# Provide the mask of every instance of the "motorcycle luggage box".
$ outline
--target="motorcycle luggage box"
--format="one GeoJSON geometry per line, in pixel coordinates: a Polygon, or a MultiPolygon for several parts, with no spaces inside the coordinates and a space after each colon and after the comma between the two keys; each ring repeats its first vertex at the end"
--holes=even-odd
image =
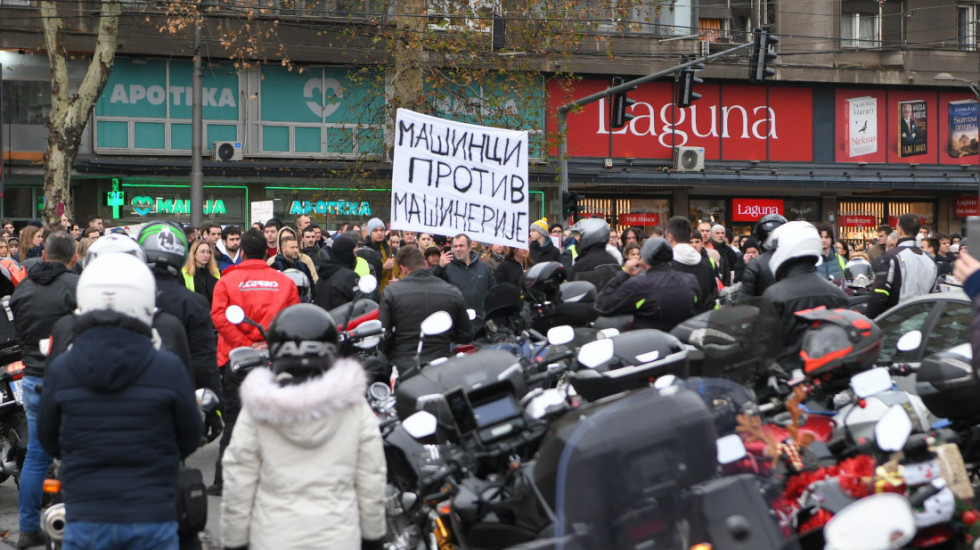
{"type": "Polygon", "coordinates": [[[424,367],[416,376],[400,381],[395,391],[396,401],[396,411],[399,418],[404,419],[416,411],[416,402],[419,397],[432,394],[443,394],[460,386],[468,394],[476,389],[502,381],[509,381],[514,389],[518,400],[527,392],[523,371],[517,358],[508,352],[499,350],[481,350],[476,353],[450,358],[441,363],[424,367]]]}
{"type": "Polygon", "coordinates": [[[916,374],[916,391],[926,407],[933,415],[953,421],[967,421],[980,418],[980,399],[976,399],[980,392],[980,377],[971,365],[972,351],[969,344],[962,344],[948,350],[933,354],[925,358],[916,374]]]}
{"type": "Polygon", "coordinates": [[[671,374],[683,379],[688,377],[689,371],[686,351],[677,339],[667,333],[654,329],[641,329],[620,334],[612,339],[614,346],[614,357],[596,369],[583,369],[569,374],[568,378],[577,392],[587,400],[592,401],[618,393],[647,386],[652,381],[664,375],[671,374]],[[674,353],[684,353],[684,360],[659,362],[674,353]],[[660,350],[665,346],[669,346],[671,350],[660,350]]]}
{"type": "Polygon", "coordinates": [[[778,550],[784,548],[786,543],[765,501],[760,494],[759,483],[753,475],[745,474],[708,481],[692,488],[691,543],[709,542],[714,548],[723,548],[729,550],[778,550]]]}
{"type": "Polygon", "coordinates": [[[595,285],[588,281],[570,281],[560,284],[560,290],[561,298],[563,303],[582,303],[595,304],[598,292],[595,285]]]}
{"type": "MultiPolygon", "coordinates": [[[[712,413],[699,395],[691,391],[675,388],[661,390],[646,388],[584,405],[555,421],[550,434],[542,443],[533,470],[533,479],[546,501],[567,526],[580,521],[592,523],[601,528],[614,526],[624,515],[629,516],[652,501],[667,503],[677,497],[680,491],[713,477],[716,470],[716,435],[712,413]]],[[[654,514],[662,516],[675,510],[666,505],[654,514]]]]}

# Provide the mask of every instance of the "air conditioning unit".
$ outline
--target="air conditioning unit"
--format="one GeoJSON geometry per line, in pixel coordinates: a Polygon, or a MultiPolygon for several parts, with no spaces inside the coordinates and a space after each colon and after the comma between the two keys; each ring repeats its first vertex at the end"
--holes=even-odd
{"type": "Polygon", "coordinates": [[[704,147],[679,146],[674,148],[674,154],[673,158],[675,171],[682,172],[690,172],[703,171],[704,167],[704,160],[705,152],[704,147]]]}
{"type": "Polygon", "coordinates": [[[219,161],[239,161],[243,160],[243,148],[241,142],[225,141],[215,141],[213,145],[212,154],[212,159],[219,161]]]}

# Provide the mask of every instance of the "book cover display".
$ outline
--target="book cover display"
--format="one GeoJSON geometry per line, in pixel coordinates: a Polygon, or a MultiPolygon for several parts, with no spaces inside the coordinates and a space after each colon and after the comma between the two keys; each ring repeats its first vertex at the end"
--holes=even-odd
{"type": "Polygon", "coordinates": [[[900,157],[908,157],[928,154],[928,112],[926,100],[898,101],[899,117],[899,145],[898,152],[900,157]]]}
{"type": "Polygon", "coordinates": [[[846,98],[847,107],[845,113],[845,134],[847,157],[852,158],[878,152],[878,125],[877,98],[868,96],[853,98],[846,98]]]}
{"type": "Polygon", "coordinates": [[[969,156],[976,156],[978,152],[978,139],[980,139],[980,112],[978,112],[978,103],[974,100],[962,100],[958,101],[950,101],[948,105],[949,135],[948,152],[950,157],[957,158],[969,156]]]}

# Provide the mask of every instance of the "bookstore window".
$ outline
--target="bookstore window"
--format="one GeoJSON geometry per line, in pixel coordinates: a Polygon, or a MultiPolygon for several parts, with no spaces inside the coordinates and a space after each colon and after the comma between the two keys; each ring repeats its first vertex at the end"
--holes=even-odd
{"type": "Polygon", "coordinates": [[[957,27],[958,31],[957,36],[959,50],[975,50],[977,45],[977,5],[973,4],[962,4],[957,6],[957,27]]]}
{"type": "Polygon", "coordinates": [[[845,2],[842,6],[840,21],[840,31],[841,47],[863,49],[880,47],[880,12],[857,8],[857,3],[845,2]]]}

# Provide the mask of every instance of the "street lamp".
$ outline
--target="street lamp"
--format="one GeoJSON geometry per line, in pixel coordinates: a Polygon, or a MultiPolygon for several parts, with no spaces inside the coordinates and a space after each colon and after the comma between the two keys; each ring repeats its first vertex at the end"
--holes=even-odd
{"type": "MultiPolygon", "coordinates": [[[[954,76],[950,73],[942,72],[934,76],[934,80],[939,81],[955,81],[966,85],[975,96],[976,100],[980,105],[980,91],[976,83],[954,76]]],[[[977,175],[978,179],[978,209],[980,209],[980,143],[978,143],[978,160],[977,167],[978,171],[977,175]]],[[[978,140],[980,140],[980,136],[978,136],[978,140]]]]}

